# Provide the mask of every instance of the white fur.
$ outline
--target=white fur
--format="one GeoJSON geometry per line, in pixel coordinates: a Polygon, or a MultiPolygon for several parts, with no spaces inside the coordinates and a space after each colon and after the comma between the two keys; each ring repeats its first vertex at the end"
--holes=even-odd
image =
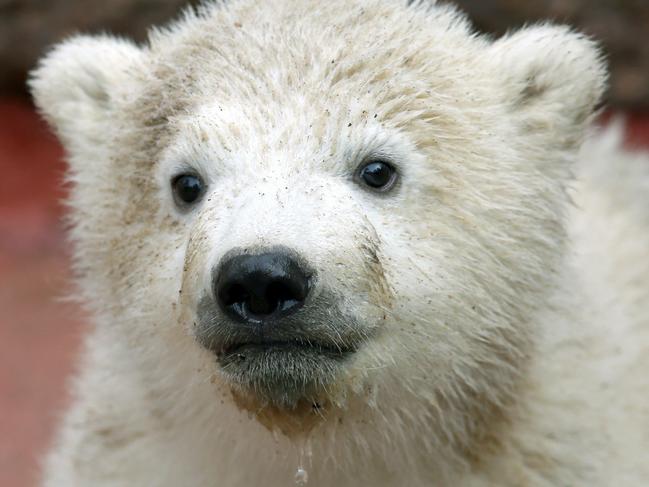
{"type": "Polygon", "coordinates": [[[235,1],[208,6],[153,34],[145,47],[110,38],[75,37],[54,49],[34,72],[31,84],[37,104],[64,141],[70,162],[72,239],[80,293],[95,321],[75,386],[76,399],[45,469],[45,486],[213,486],[290,485],[299,464],[309,471],[309,485],[444,486],[642,486],[649,480],[649,378],[649,156],[623,152],[618,125],[581,145],[606,82],[605,68],[594,42],[562,26],[537,25],[495,40],[475,35],[465,17],[452,8],[430,2],[314,0],[235,1]],[[193,326],[198,301],[209,285],[211,269],[230,248],[280,244],[296,249],[317,269],[325,286],[338,291],[345,313],[360,318],[371,337],[326,392],[328,404],[313,428],[286,434],[292,412],[267,419],[263,410],[248,412],[237,404],[211,353],[196,343],[193,326]],[[399,185],[389,194],[375,195],[352,180],[357,166],[373,154],[389,158],[400,171],[399,185]],[[174,207],[168,180],[187,167],[201,173],[210,190],[197,209],[183,212],[174,207]]]}

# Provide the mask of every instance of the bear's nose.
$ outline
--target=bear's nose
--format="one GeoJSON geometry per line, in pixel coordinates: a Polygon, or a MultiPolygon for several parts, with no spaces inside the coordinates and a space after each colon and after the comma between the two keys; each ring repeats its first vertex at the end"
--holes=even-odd
{"type": "Polygon", "coordinates": [[[274,251],[252,255],[245,254],[228,257],[221,264],[214,283],[214,291],[219,305],[224,312],[235,320],[250,323],[258,323],[286,316],[295,313],[304,303],[310,289],[310,277],[302,265],[286,251],[274,251]]]}

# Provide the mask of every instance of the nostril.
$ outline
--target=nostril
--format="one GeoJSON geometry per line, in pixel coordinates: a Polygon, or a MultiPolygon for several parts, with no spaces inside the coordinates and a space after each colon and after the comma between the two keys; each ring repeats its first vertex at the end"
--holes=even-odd
{"type": "MultiPolygon", "coordinates": [[[[249,290],[241,284],[237,283],[223,287],[220,292],[219,299],[226,307],[233,307],[249,314],[258,315],[269,315],[277,311],[281,311],[288,310],[300,304],[305,298],[304,291],[296,285],[291,285],[290,281],[275,280],[268,283],[267,286],[262,286],[261,292],[257,293],[249,290]]],[[[258,277],[256,282],[262,281],[263,278],[258,277]]]]}
{"type": "Polygon", "coordinates": [[[237,303],[242,303],[248,300],[249,295],[244,286],[238,283],[233,283],[233,284],[222,286],[219,291],[219,300],[228,307],[237,303]]]}
{"type": "Polygon", "coordinates": [[[273,304],[273,310],[288,310],[300,304],[305,299],[304,292],[295,285],[291,285],[291,281],[275,281],[270,283],[266,291],[266,301],[273,304]]]}

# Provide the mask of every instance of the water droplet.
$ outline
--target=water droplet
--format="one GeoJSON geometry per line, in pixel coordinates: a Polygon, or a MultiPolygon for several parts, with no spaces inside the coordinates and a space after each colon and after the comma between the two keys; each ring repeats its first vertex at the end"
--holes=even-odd
{"type": "Polygon", "coordinates": [[[305,486],[308,482],[308,472],[302,467],[298,467],[295,474],[295,484],[299,486],[305,486]]]}
{"type": "Polygon", "coordinates": [[[313,455],[311,443],[309,436],[304,436],[296,439],[295,445],[297,449],[298,460],[297,467],[294,478],[296,486],[306,486],[308,482],[308,473],[307,468],[312,467],[312,457],[313,455]]]}

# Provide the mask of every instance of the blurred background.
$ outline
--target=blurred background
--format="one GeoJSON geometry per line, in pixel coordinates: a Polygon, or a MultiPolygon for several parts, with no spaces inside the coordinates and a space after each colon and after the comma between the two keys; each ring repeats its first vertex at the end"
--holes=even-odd
{"type": "MultiPolygon", "coordinates": [[[[25,87],[26,74],[50,45],[72,34],[80,32],[112,32],[144,41],[148,26],[172,19],[187,1],[177,0],[0,0],[0,487],[25,487],[37,485],[39,460],[51,441],[55,426],[68,399],[65,384],[74,367],[87,321],[79,307],[64,298],[71,291],[69,265],[62,222],[64,189],[62,182],[64,167],[61,148],[34,111],[25,87]]],[[[628,146],[649,148],[649,0],[457,0],[457,4],[470,14],[479,30],[496,34],[544,19],[570,24],[600,40],[608,55],[612,70],[611,86],[607,101],[610,108],[603,117],[603,124],[613,113],[620,112],[627,116],[628,146]]]]}

